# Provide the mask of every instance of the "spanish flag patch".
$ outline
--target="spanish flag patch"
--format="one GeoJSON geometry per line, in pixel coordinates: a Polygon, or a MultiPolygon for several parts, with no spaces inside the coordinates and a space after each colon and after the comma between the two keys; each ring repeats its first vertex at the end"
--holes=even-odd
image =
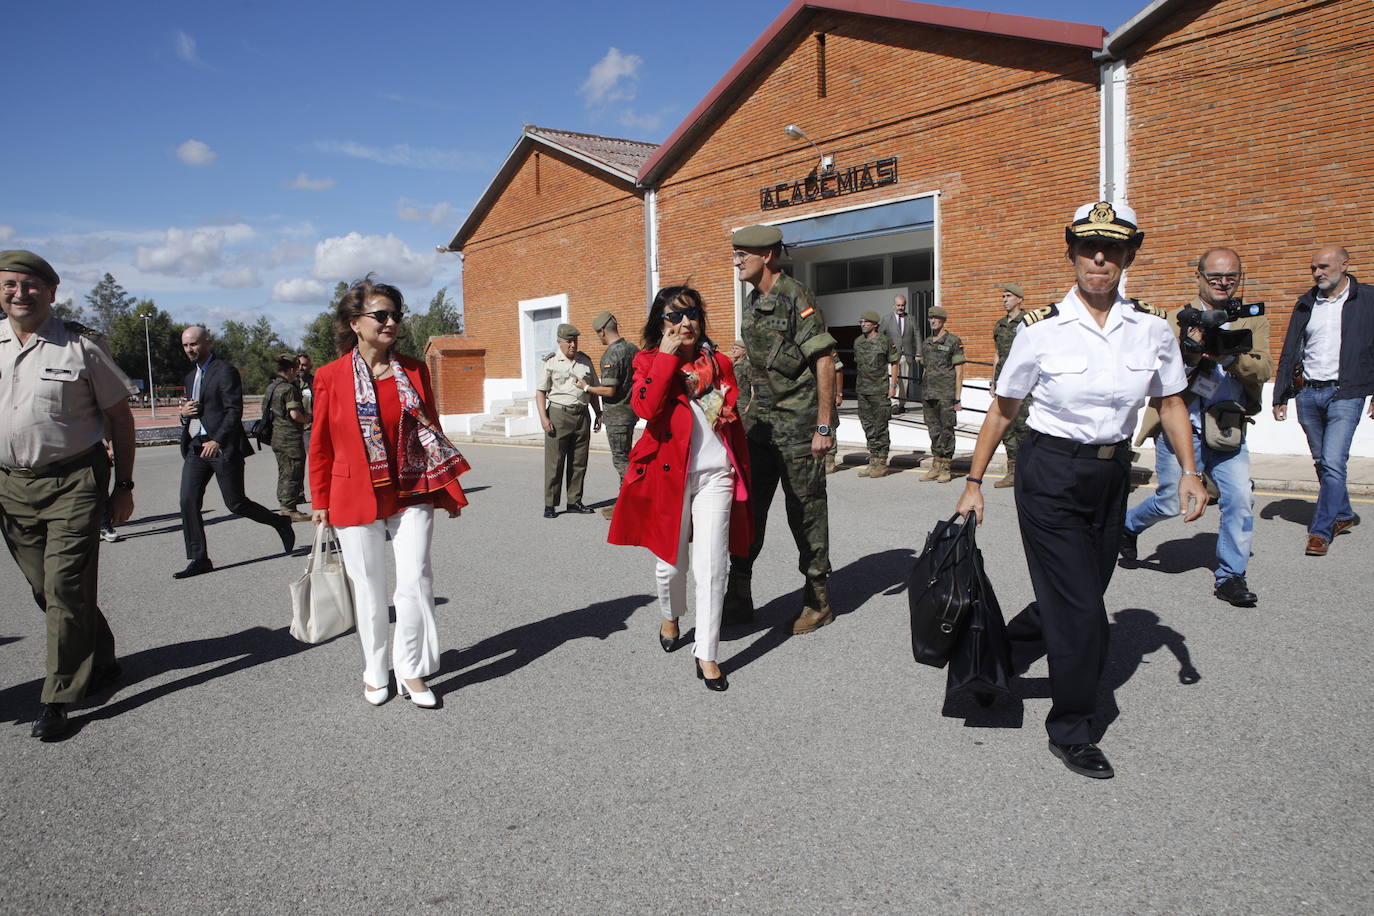
{"type": "Polygon", "coordinates": [[[815,311],[814,306],[809,306],[809,305],[799,313],[799,317],[803,318],[807,318],[811,316],[815,311]]]}

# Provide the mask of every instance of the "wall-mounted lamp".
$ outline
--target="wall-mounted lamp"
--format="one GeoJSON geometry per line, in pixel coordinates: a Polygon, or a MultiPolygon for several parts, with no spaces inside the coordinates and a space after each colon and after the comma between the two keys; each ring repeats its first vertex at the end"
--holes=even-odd
{"type": "Polygon", "coordinates": [[[784,133],[790,138],[796,140],[804,140],[812,146],[820,156],[820,171],[830,171],[833,167],[833,157],[825,155],[815,143],[807,135],[801,128],[794,124],[784,126],[784,133]]]}

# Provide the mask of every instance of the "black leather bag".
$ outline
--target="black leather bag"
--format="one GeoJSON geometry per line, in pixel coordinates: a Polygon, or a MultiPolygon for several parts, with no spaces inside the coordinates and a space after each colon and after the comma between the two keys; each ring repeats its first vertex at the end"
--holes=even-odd
{"type": "Polygon", "coordinates": [[[976,521],[971,513],[938,523],[928,536],[924,549],[915,562],[908,583],[912,648],[916,662],[940,668],[945,666],[974,609],[980,584],[981,560],[975,541],[976,521]]]}
{"type": "Polygon", "coordinates": [[[977,560],[979,583],[976,602],[967,626],[948,659],[947,696],[952,697],[969,692],[980,705],[990,705],[994,700],[1011,694],[1012,669],[1010,643],[1001,609],[979,554],[977,560]]]}

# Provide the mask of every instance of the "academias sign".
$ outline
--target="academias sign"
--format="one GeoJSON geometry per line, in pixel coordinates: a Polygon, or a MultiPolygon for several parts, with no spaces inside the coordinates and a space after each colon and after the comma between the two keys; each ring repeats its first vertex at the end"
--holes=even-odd
{"type": "Polygon", "coordinates": [[[760,206],[764,211],[802,204],[822,199],[829,199],[897,183],[898,179],[897,157],[893,156],[842,169],[833,168],[825,171],[814,170],[803,179],[781,183],[760,189],[760,206]]]}

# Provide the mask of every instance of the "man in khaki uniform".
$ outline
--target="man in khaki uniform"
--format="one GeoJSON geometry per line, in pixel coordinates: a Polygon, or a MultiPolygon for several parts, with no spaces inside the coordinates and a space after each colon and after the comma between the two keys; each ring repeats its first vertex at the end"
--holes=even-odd
{"type": "Polygon", "coordinates": [[[586,389],[599,383],[590,357],[578,350],[580,332],[575,326],[565,323],[559,325],[557,332],[558,349],[544,360],[536,393],[536,405],[545,434],[545,481],[544,518],[557,518],[556,508],[565,476],[567,483],[567,512],[587,514],[594,511],[582,503],[591,432],[600,429],[602,419],[599,398],[586,389]],[[596,415],[594,427],[589,420],[587,412],[588,403],[596,415]]]}
{"type": "Polygon", "coordinates": [[[133,511],[134,424],[127,398],[136,390],[115,364],[100,335],[74,322],[64,322],[51,313],[59,278],[47,261],[30,251],[0,251],[0,295],[7,318],[0,322],[0,527],[9,550],[30,584],[34,599],[47,618],[47,672],[41,692],[42,708],[31,734],[43,740],[58,740],[70,732],[66,707],[111,682],[119,674],[112,633],[97,603],[100,522],[107,505],[112,524],[127,522],[133,511]],[[116,484],[110,496],[110,461],[102,441],[108,434],[113,446],[116,484]]]}

